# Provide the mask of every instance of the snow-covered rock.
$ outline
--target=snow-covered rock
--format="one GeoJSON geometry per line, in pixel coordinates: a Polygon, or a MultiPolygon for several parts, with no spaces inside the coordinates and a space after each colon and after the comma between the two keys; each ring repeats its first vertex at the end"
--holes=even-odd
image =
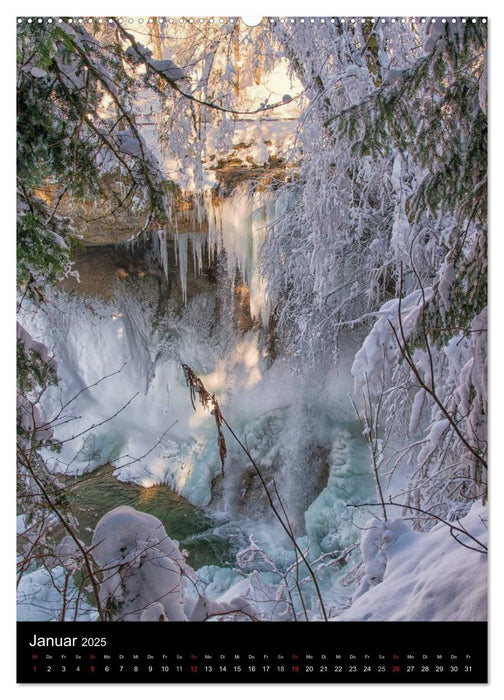
{"type": "Polygon", "coordinates": [[[100,589],[100,597],[103,605],[111,605],[117,610],[116,619],[134,621],[145,619],[144,611],[154,603],[159,604],[154,613],[159,617],[164,614],[168,621],[181,621],[187,619],[184,613],[184,577],[194,575],[179,550],[177,543],[169,538],[161,522],[156,517],[136,510],[129,506],[119,506],[103,516],[96,526],[92,541],[94,558],[102,570],[103,578],[100,589]]]}

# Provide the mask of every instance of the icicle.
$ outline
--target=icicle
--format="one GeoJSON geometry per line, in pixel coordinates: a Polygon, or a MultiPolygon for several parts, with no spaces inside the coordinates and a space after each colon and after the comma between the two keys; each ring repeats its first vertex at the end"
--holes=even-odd
{"type": "Polygon", "coordinates": [[[205,214],[208,227],[207,246],[208,244],[208,264],[211,265],[217,252],[217,224],[218,208],[214,203],[212,191],[209,190],[205,191],[204,200],[205,214]]]}
{"type": "Polygon", "coordinates": [[[193,271],[195,275],[202,274],[203,268],[203,251],[206,240],[206,234],[201,232],[191,232],[187,233],[180,233],[176,235],[177,243],[176,248],[179,267],[180,280],[181,284],[183,301],[185,305],[187,302],[187,282],[188,262],[189,256],[188,251],[189,241],[191,244],[193,263],[193,271]]]}
{"type": "Polygon", "coordinates": [[[206,234],[197,232],[188,234],[190,239],[193,253],[193,265],[194,273],[199,275],[202,274],[203,268],[203,250],[205,245],[206,239],[206,234]]]}
{"type": "Polygon", "coordinates": [[[261,250],[266,234],[267,223],[270,218],[270,208],[267,203],[261,207],[253,217],[251,229],[252,249],[247,271],[247,280],[249,288],[249,295],[250,311],[253,318],[260,319],[263,326],[266,326],[269,318],[269,306],[267,301],[266,284],[264,279],[261,274],[261,250]]]}
{"type": "Polygon", "coordinates": [[[175,249],[175,264],[178,265],[179,263],[178,244],[178,234],[174,232],[172,232],[173,239],[175,242],[174,251],[175,249]]]}
{"type": "Polygon", "coordinates": [[[188,241],[189,237],[185,234],[178,234],[177,240],[179,267],[180,280],[182,292],[183,303],[187,304],[187,275],[188,253],[188,241]]]}
{"type": "MultiPolygon", "coordinates": [[[[258,197],[250,194],[247,187],[242,187],[236,189],[231,197],[216,202],[211,189],[193,197],[192,210],[190,214],[191,222],[196,230],[190,231],[178,232],[176,216],[171,230],[175,243],[175,263],[179,266],[179,270],[183,301],[187,304],[187,289],[188,247],[190,242],[192,250],[193,270],[194,274],[201,274],[203,270],[204,247],[207,246],[207,259],[209,266],[213,263],[215,256],[224,250],[226,254],[228,280],[233,280],[238,273],[249,289],[250,311],[253,318],[260,320],[266,326],[269,318],[269,304],[266,291],[266,283],[261,272],[261,252],[269,222],[275,218],[276,207],[273,201],[259,201],[258,197]],[[198,229],[208,228],[207,232],[198,229]]],[[[168,279],[168,254],[167,241],[168,231],[157,231],[154,236],[157,253],[166,276],[168,279]]]]}
{"type": "Polygon", "coordinates": [[[168,260],[167,237],[167,231],[161,230],[154,231],[153,237],[153,241],[156,249],[156,253],[163,269],[167,282],[169,277],[168,270],[168,260]]]}

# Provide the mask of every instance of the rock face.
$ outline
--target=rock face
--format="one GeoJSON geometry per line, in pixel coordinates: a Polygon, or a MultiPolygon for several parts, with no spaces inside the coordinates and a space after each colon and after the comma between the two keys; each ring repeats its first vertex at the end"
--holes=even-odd
{"type": "Polygon", "coordinates": [[[75,294],[106,299],[110,299],[117,293],[125,290],[138,291],[142,297],[147,297],[157,304],[161,294],[167,296],[166,281],[162,272],[150,253],[148,244],[142,244],[133,249],[124,246],[106,245],[99,245],[87,246],[77,251],[74,256],[74,268],[79,274],[79,281],[73,278],[66,280],[63,285],[66,291],[75,294]]]}
{"type": "MultiPolygon", "coordinates": [[[[157,308],[159,318],[168,308],[182,312],[184,305],[178,270],[174,262],[176,258],[173,240],[170,236],[170,259],[175,265],[167,279],[155,254],[150,240],[140,242],[133,247],[120,245],[95,245],[83,247],[74,254],[74,268],[79,274],[79,280],[71,277],[62,283],[63,289],[71,294],[107,300],[113,299],[117,294],[122,295],[127,292],[157,308]]],[[[218,261],[209,262],[206,255],[201,273],[194,270],[192,263],[188,265],[187,276],[187,295],[190,300],[199,294],[214,293],[216,289],[218,261]]],[[[246,308],[239,313],[245,318],[246,308]]],[[[237,294],[237,310],[241,298],[237,294]]]]}
{"type": "MultiPolygon", "coordinates": [[[[205,165],[215,179],[216,187],[210,192],[185,192],[172,185],[165,188],[168,223],[164,226],[170,233],[208,233],[209,226],[203,200],[209,196],[215,206],[220,199],[230,196],[239,185],[249,183],[260,190],[295,176],[292,166],[289,171],[283,158],[270,154],[264,164],[256,164],[248,153],[254,144],[239,143],[227,157],[218,160],[209,160],[205,165]]],[[[121,185],[112,174],[102,177],[100,184],[104,192],[102,197],[78,199],[65,193],[61,194],[54,185],[47,183],[35,193],[52,209],[58,199],[58,214],[70,219],[78,235],[85,245],[106,245],[134,240],[142,230],[149,234],[159,228],[159,222],[148,223],[149,210],[127,195],[121,203],[112,206],[110,202],[117,202],[121,185]]]]}
{"type": "MultiPolygon", "coordinates": [[[[61,216],[70,218],[76,232],[85,245],[104,245],[122,242],[132,239],[145,227],[148,212],[133,206],[133,202],[126,200],[122,206],[113,206],[109,203],[117,200],[111,193],[109,202],[105,203],[104,198],[87,199],[79,200],[64,193],[58,205],[58,212],[61,216]]],[[[51,207],[59,196],[57,189],[52,185],[48,184],[37,192],[38,196],[42,199],[51,207]]],[[[111,190],[111,186],[115,182],[107,183],[105,177],[101,183],[106,193],[111,190]]]]}

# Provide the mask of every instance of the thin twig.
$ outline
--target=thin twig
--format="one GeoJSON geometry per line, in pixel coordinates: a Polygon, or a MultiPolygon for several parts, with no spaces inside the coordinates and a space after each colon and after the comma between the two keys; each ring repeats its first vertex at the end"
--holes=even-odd
{"type": "Polygon", "coordinates": [[[220,428],[221,424],[224,424],[247,457],[259,478],[271,509],[310,573],[317,593],[320,607],[324,621],[328,621],[327,615],[320,588],[315,573],[303,552],[275,504],[268,486],[259,467],[246,446],[237,435],[222,414],[217,399],[207,391],[200,379],[187,364],[181,363],[190,391],[191,404],[195,407],[196,394],[198,394],[200,404],[214,415],[218,431],[218,440],[221,459],[222,471],[224,467],[223,449],[226,443],[222,444],[224,437],[220,428]]]}
{"type": "MultiPolygon", "coordinates": [[[[386,503],[390,505],[419,512],[443,523],[452,530],[456,531],[469,538],[481,547],[483,549],[477,550],[481,553],[487,553],[488,549],[482,542],[472,535],[457,521],[459,523],[460,527],[455,526],[454,524],[444,519],[440,516],[431,512],[425,510],[421,508],[406,504],[398,503],[390,500],[386,503]]],[[[376,503],[363,503],[359,504],[346,504],[350,507],[356,508],[373,506],[376,507],[381,504],[376,503]]],[[[463,546],[467,547],[467,545],[456,537],[454,538],[463,546]]]]}

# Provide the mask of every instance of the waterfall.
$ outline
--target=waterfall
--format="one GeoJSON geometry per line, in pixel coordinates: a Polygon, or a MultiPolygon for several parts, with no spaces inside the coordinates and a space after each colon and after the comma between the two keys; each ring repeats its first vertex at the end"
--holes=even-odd
{"type": "Polygon", "coordinates": [[[230,197],[223,200],[218,206],[211,220],[214,224],[209,229],[209,239],[218,252],[222,249],[226,254],[228,276],[233,277],[238,269],[242,281],[248,286],[251,316],[266,326],[269,318],[270,310],[266,294],[266,284],[261,275],[261,249],[276,205],[262,195],[250,194],[245,186],[236,189],[230,197]]]}
{"type": "Polygon", "coordinates": [[[153,233],[154,246],[167,280],[172,267],[177,267],[183,303],[188,303],[188,270],[191,254],[194,274],[199,274],[203,272],[205,258],[212,265],[220,254],[224,253],[226,262],[225,269],[229,280],[237,279],[246,287],[251,317],[266,328],[269,320],[270,307],[266,291],[266,281],[261,272],[261,251],[268,229],[279,214],[282,204],[263,193],[252,193],[248,184],[236,188],[230,196],[222,199],[215,197],[211,191],[183,196],[184,207],[181,218],[174,215],[172,224],[153,233]],[[170,262],[168,241],[170,237],[174,241],[173,258],[170,262]]]}
{"type": "MultiPolygon", "coordinates": [[[[163,271],[164,278],[145,250],[143,263],[141,246],[136,246],[128,277],[116,282],[116,295],[107,300],[60,291],[52,292],[47,314],[26,311],[23,323],[34,338],[43,340],[53,351],[58,363],[59,385],[48,389],[43,396],[44,415],[50,420],[67,402],[71,402],[55,425],[55,437],[63,442],[61,452],[44,454],[49,470],[69,476],[87,473],[109,462],[117,479],[147,488],[163,483],[222,523],[214,532],[235,547],[247,547],[249,535],[280,568],[292,565],[292,549],[272,515],[264,491],[245,454],[225,430],[228,453],[222,478],[214,417],[199,406],[194,412],[180,363],[189,364],[220,403],[222,412],[249,449],[268,483],[274,483],[302,548],[316,557],[331,557],[333,552],[354,543],[365,515],[350,513],[345,504],[354,497],[361,499],[373,490],[365,444],[341,406],[347,386],[322,363],[308,373],[300,358],[279,357],[271,364],[260,341],[270,312],[261,265],[261,250],[268,230],[283,213],[282,203],[240,186],[230,197],[220,201],[208,194],[197,199],[178,229],[168,227],[153,234],[153,247],[163,271]],[[255,323],[242,328],[236,320],[236,293],[241,284],[255,323]],[[216,276],[201,275],[209,261],[218,261],[216,276]],[[173,285],[177,265],[181,294],[178,298],[164,277],[173,285]],[[134,272],[142,264],[142,278],[134,272]],[[158,303],[165,294],[168,304],[158,303]]],[[[229,569],[213,565],[204,571],[209,588],[226,590],[230,586],[229,569]]],[[[90,255],[88,274],[94,275],[96,247],[90,255]]],[[[338,571],[328,569],[326,586],[330,587],[338,571]]],[[[114,261],[110,270],[115,280],[114,261]]]]}

